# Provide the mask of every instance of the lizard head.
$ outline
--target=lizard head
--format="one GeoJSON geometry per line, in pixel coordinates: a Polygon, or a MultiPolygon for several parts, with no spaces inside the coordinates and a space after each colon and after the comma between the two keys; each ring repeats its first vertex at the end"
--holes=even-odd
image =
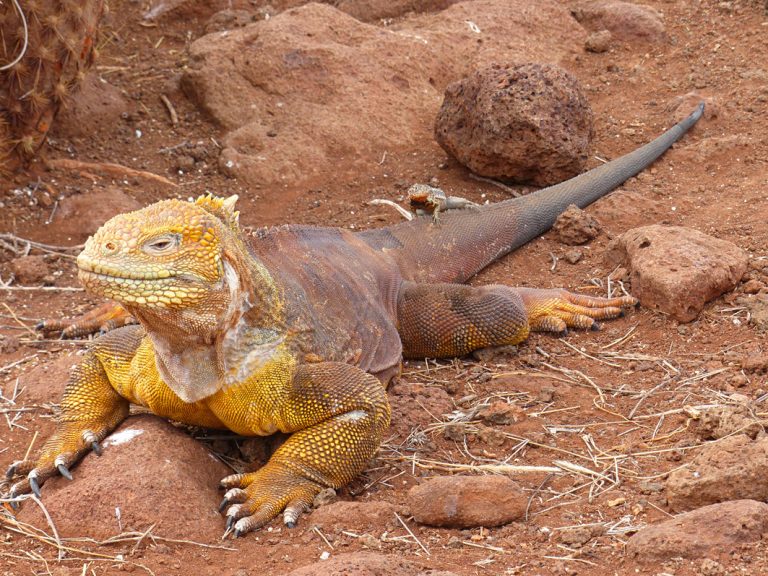
{"type": "Polygon", "coordinates": [[[178,329],[199,333],[222,328],[221,323],[240,295],[247,291],[248,271],[252,264],[239,231],[238,214],[234,209],[236,195],[225,199],[203,195],[194,202],[175,200],[161,201],[140,210],[116,216],[103,225],[87,242],[77,261],[80,281],[89,292],[118,301],[141,321],[157,319],[178,329]]]}

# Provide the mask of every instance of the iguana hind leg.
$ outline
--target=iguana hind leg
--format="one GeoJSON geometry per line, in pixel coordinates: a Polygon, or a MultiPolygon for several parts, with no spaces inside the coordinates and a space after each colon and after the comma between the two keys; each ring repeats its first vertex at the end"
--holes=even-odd
{"type": "Polygon", "coordinates": [[[274,414],[275,422],[281,431],[293,433],[264,466],[255,472],[230,476],[223,479],[221,484],[228,489],[220,508],[227,511],[227,527],[233,529],[236,536],[261,527],[283,511],[284,523],[292,527],[301,513],[310,506],[315,495],[327,487],[340,488],[362,472],[376,451],[389,424],[390,409],[384,388],[378,379],[351,365],[330,362],[299,366],[287,394],[279,403],[274,414]]]}
{"type": "Polygon", "coordinates": [[[458,284],[419,284],[407,282],[402,287],[398,302],[398,329],[403,345],[403,356],[416,358],[461,356],[481,348],[518,344],[526,339],[531,331],[565,332],[568,327],[588,329],[597,327],[596,321],[620,316],[625,308],[635,305],[636,301],[632,296],[608,299],[582,296],[563,290],[545,290],[494,285],[475,287],[458,284]]]}

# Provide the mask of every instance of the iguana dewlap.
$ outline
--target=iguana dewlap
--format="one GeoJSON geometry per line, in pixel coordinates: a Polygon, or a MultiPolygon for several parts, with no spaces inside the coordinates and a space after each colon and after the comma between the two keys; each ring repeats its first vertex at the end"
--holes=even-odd
{"type": "Polygon", "coordinates": [[[58,426],[36,460],[14,463],[7,476],[24,476],[10,489],[13,496],[35,490],[55,473],[70,477],[69,468],[127,418],[129,403],[142,405],[159,415],[195,425],[229,429],[244,435],[265,435],[279,431],[292,434],[265,466],[255,472],[224,478],[227,525],[238,535],[259,527],[283,511],[285,523],[292,526],[322,488],[343,486],[362,471],[379,446],[391,416],[384,385],[399,369],[402,357],[446,357],[464,355],[475,349],[519,343],[535,330],[561,332],[568,327],[593,328],[598,320],[616,317],[636,301],[630,297],[599,299],[553,290],[491,286],[471,287],[463,284],[486,265],[549,229],[558,215],[570,204],[586,206],[650,164],[701,117],[703,104],[692,115],[649,144],[632,153],[561,184],[519,198],[470,210],[446,212],[437,227],[427,217],[361,233],[329,228],[287,225],[246,235],[240,228],[233,198],[200,197],[194,204],[171,199],[111,219],[89,240],[78,260],[79,278],[88,291],[117,301],[141,323],[116,329],[97,339],[73,374],[64,394],[58,426]]]}

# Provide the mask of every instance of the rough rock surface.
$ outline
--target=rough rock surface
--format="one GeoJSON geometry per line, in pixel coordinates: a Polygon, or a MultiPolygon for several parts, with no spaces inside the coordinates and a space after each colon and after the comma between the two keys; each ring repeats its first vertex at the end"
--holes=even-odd
{"type": "Polygon", "coordinates": [[[666,485],[668,504],[673,511],[683,511],[718,502],[743,499],[768,500],[768,483],[764,482],[768,474],[768,437],[762,437],[752,441],[747,435],[739,434],[721,440],[702,449],[687,467],[676,470],[669,476],[666,485]]]}
{"type": "Polygon", "coordinates": [[[593,31],[609,30],[615,38],[622,40],[635,41],[657,42],[666,39],[666,32],[663,20],[659,12],[648,6],[613,0],[596,0],[581,4],[572,10],[574,17],[587,29],[593,31]]]}
{"type": "Polygon", "coordinates": [[[330,531],[341,530],[354,530],[361,531],[370,530],[373,526],[397,525],[395,513],[398,509],[395,505],[381,501],[364,502],[360,501],[338,501],[321,507],[313,511],[309,519],[310,524],[330,531]]]}
{"type": "MultiPolygon", "coordinates": [[[[103,454],[100,458],[90,453],[72,470],[73,482],[60,477],[49,480],[42,489],[46,506],[62,537],[88,536],[102,540],[128,530],[144,531],[155,523],[154,534],[169,537],[191,539],[208,539],[211,534],[223,531],[224,522],[216,507],[222,496],[218,486],[219,480],[228,474],[228,469],[211,455],[202,444],[160,418],[145,415],[130,418],[103,442],[103,454]],[[120,508],[120,522],[116,517],[116,508],[120,508]],[[177,502],[178,506],[169,506],[168,502],[177,502]]],[[[20,510],[19,519],[42,528],[48,527],[40,509],[30,502],[20,510]]]]}
{"type": "Polygon", "coordinates": [[[601,53],[608,51],[610,47],[613,36],[609,30],[599,30],[601,31],[594,32],[589,35],[585,42],[585,49],[590,52],[601,53]]]}
{"type": "Polygon", "coordinates": [[[553,227],[553,231],[557,239],[562,243],[568,245],[576,245],[583,244],[597,237],[601,229],[600,223],[595,218],[585,211],[575,205],[570,205],[563,213],[558,216],[553,227]]]}
{"type": "Polygon", "coordinates": [[[39,255],[32,256],[24,256],[16,258],[11,261],[11,270],[17,283],[24,285],[36,285],[41,283],[49,276],[50,271],[44,257],[39,255]]]}
{"type": "Polygon", "coordinates": [[[443,103],[435,122],[435,137],[443,148],[476,174],[496,179],[546,186],[571,178],[580,172],[586,163],[593,134],[593,115],[587,99],[576,79],[563,69],[549,64],[494,65],[476,71],[465,78],[448,86],[443,103]]]}
{"type": "Polygon", "coordinates": [[[388,576],[392,575],[413,576],[456,576],[450,572],[433,570],[421,567],[415,563],[396,556],[386,555],[369,552],[353,552],[336,555],[332,555],[330,559],[306,566],[290,572],[287,576],[388,576]]]}
{"type": "Polygon", "coordinates": [[[697,436],[704,440],[718,439],[736,433],[743,433],[753,439],[764,429],[752,406],[745,404],[718,406],[702,412],[696,431],[697,436]]]}
{"type": "Polygon", "coordinates": [[[522,517],[527,506],[527,497],[515,482],[503,476],[448,476],[431,479],[413,488],[408,493],[408,504],[412,515],[417,522],[428,525],[460,528],[501,526],[522,517]]]}
{"type": "Polygon", "coordinates": [[[87,193],[66,197],[60,203],[53,220],[63,235],[67,235],[72,244],[78,244],[82,243],[110,218],[118,214],[139,209],[143,205],[117,187],[109,187],[101,190],[94,190],[87,193]]]}
{"type": "Polygon", "coordinates": [[[768,530],[768,504],[752,500],[738,500],[703,507],[693,511],[681,514],[664,522],[644,528],[630,538],[627,545],[627,555],[645,563],[657,563],[677,557],[688,558],[696,558],[726,555],[743,544],[761,540],[762,534],[768,530]]]}
{"type": "Polygon", "coordinates": [[[718,239],[685,227],[653,225],[630,230],[612,242],[605,257],[610,266],[623,266],[629,269],[633,295],[638,298],[643,306],[660,310],[683,322],[687,322],[696,318],[706,302],[731,290],[739,283],[747,268],[748,260],[746,253],[733,243],[718,239]]]}
{"type": "Polygon", "coordinates": [[[249,185],[267,187],[291,181],[294,185],[330,171],[337,178],[357,167],[380,161],[385,150],[392,159],[400,151],[433,145],[431,129],[445,86],[477,68],[498,60],[559,62],[581,50],[586,33],[559,2],[548,0],[531,5],[526,0],[479,0],[454,4],[441,12],[411,16],[388,28],[366,24],[328,5],[311,3],[225,34],[210,34],[191,44],[189,65],[182,78],[182,89],[198,106],[227,131],[220,160],[221,168],[249,185]]]}

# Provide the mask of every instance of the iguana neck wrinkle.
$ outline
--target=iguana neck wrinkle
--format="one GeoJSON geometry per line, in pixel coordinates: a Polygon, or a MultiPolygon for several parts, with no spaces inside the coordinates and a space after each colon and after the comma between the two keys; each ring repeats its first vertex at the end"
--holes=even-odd
{"type": "Polygon", "coordinates": [[[157,367],[164,381],[184,402],[192,403],[210,396],[227,386],[237,384],[273,354],[277,345],[283,341],[281,312],[282,308],[278,288],[267,269],[257,261],[229,256],[223,260],[222,279],[211,290],[204,310],[190,308],[166,312],[148,312],[145,308],[129,309],[144,326],[154,345],[157,367]]]}

